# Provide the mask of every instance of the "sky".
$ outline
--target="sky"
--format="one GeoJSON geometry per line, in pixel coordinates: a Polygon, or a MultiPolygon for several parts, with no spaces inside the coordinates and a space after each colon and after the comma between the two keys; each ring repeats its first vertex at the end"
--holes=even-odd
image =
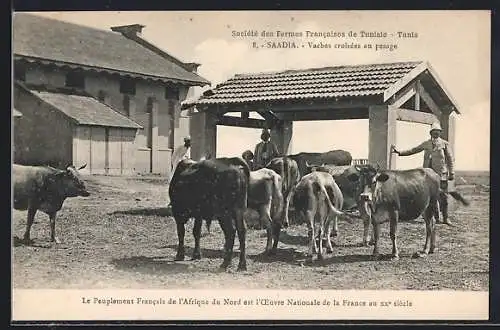
{"type": "MultiPolygon", "coordinates": [[[[183,61],[202,63],[197,72],[212,83],[211,88],[239,73],[246,73],[345,65],[424,60],[429,62],[446,88],[456,101],[461,114],[456,116],[455,160],[457,170],[489,170],[490,128],[490,13],[486,11],[310,11],[166,12],[46,12],[37,14],[101,29],[108,30],[112,26],[138,23],[145,25],[141,36],[183,61]],[[328,49],[311,49],[305,48],[292,51],[288,49],[252,49],[252,42],[267,39],[234,36],[233,31],[242,32],[251,30],[261,31],[312,32],[347,31],[387,32],[390,36],[385,39],[361,38],[310,38],[306,41],[322,41],[333,45],[328,49]],[[356,49],[343,49],[333,48],[334,44],[347,42],[396,44],[397,48],[392,50],[356,49]],[[396,38],[397,32],[412,32],[418,34],[418,38],[396,38]]],[[[336,149],[346,149],[356,158],[368,158],[368,120],[350,120],[345,121],[297,122],[293,126],[292,153],[307,151],[326,151],[336,149]]],[[[252,149],[259,140],[260,130],[218,126],[218,156],[240,155],[245,149],[252,149]]],[[[396,136],[396,144],[399,149],[413,147],[429,137],[427,125],[398,122],[396,136]]],[[[401,169],[422,166],[423,153],[417,155],[398,158],[396,168],[401,169]]],[[[196,88],[195,95],[199,95],[202,90],[196,88]]],[[[300,42],[301,38],[287,39],[300,42]]]]}

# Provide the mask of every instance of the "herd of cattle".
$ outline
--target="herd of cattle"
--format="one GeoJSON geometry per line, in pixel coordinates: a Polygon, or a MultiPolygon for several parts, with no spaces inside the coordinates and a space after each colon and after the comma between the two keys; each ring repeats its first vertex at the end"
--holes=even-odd
{"type": "MultiPolygon", "coordinates": [[[[177,228],[178,246],[175,260],[185,260],[184,240],[185,236],[185,225],[189,219],[194,218],[193,234],[195,243],[192,259],[201,259],[200,242],[203,219],[209,229],[212,220],[217,219],[224,234],[224,260],[220,268],[227,269],[232,262],[234,242],[237,234],[240,249],[238,270],[246,270],[246,226],[244,215],[248,207],[258,212],[261,225],[266,228],[267,234],[266,254],[271,255],[276,252],[281,229],[290,225],[289,210],[293,205],[295,216],[305,218],[308,228],[308,261],[312,262],[315,253],[318,259],[323,259],[323,239],[329,253],[333,250],[331,239],[338,235],[338,218],[351,220],[361,218],[363,222],[363,245],[374,244],[373,255],[379,256],[380,225],[389,221],[392,246],[392,259],[398,259],[397,229],[398,221],[414,220],[422,215],[425,221],[426,235],[424,250],[415,255],[424,256],[435,251],[435,223],[440,221],[439,196],[442,192],[440,186],[440,178],[432,169],[420,168],[408,170],[382,170],[372,165],[351,165],[352,157],[347,151],[336,150],[325,153],[303,153],[278,157],[270,161],[265,168],[254,169],[251,163],[240,157],[205,159],[198,161],[187,159],[181,161],[177,166],[169,186],[170,204],[177,228]],[[373,229],[370,236],[370,223],[373,229]]],[[[58,242],[55,232],[55,217],[67,197],[90,196],[76,168],[71,165],[64,170],[47,167],[13,165],[14,209],[28,211],[24,242],[30,244],[30,231],[36,212],[39,210],[49,215],[51,242],[58,242]]],[[[450,195],[465,205],[470,204],[457,192],[449,192],[450,195]]]]}

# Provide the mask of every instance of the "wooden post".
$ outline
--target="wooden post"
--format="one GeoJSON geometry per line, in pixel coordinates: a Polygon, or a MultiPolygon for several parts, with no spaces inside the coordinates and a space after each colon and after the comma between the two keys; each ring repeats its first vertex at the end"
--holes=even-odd
{"type": "Polygon", "coordinates": [[[293,125],[293,121],[279,121],[271,130],[271,139],[276,145],[280,154],[290,154],[292,147],[293,125]]]}
{"type": "Polygon", "coordinates": [[[456,150],[454,149],[455,143],[455,119],[451,114],[447,113],[443,113],[443,114],[440,119],[440,121],[442,129],[442,138],[448,141],[451,147],[453,153],[456,150]]]}
{"type": "Polygon", "coordinates": [[[192,115],[190,127],[190,134],[192,142],[191,153],[191,158],[194,160],[199,160],[203,157],[208,157],[215,158],[216,154],[217,132],[216,117],[212,114],[208,112],[203,112],[199,113],[196,113],[192,115]]]}
{"type": "Polygon", "coordinates": [[[397,114],[395,110],[392,106],[383,105],[369,106],[369,162],[374,165],[378,164],[381,169],[396,169],[396,155],[390,152],[390,146],[396,143],[396,123],[397,114]]]}

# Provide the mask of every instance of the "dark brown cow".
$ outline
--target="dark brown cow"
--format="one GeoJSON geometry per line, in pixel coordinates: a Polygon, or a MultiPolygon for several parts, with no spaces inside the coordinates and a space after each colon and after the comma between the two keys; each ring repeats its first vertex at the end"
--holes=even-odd
{"type": "Polygon", "coordinates": [[[278,157],[271,160],[266,166],[266,168],[271,169],[277,173],[281,177],[282,187],[282,194],[285,202],[283,213],[283,218],[282,222],[284,227],[288,227],[290,223],[289,218],[289,209],[291,200],[295,187],[300,179],[300,175],[297,163],[292,159],[285,156],[283,157],[278,157]]]}
{"type": "Polygon", "coordinates": [[[82,166],[77,170],[74,166],[68,166],[66,170],[62,170],[46,166],[26,166],[13,164],[13,184],[14,210],[28,210],[26,229],[24,236],[24,242],[29,245],[32,241],[30,238],[30,232],[36,212],[39,210],[47,214],[50,220],[50,242],[61,243],[55,234],[55,224],[57,212],[61,209],[66,198],[81,196],[86,197],[90,195],[79,175],[78,170],[84,168],[86,164],[82,166]]]}
{"type": "MultiPolygon", "coordinates": [[[[397,229],[398,221],[405,221],[414,220],[423,214],[426,228],[426,238],[423,251],[414,254],[421,257],[434,252],[436,235],[435,230],[435,217],[439,217],[440,176],[429,168],[419,168],[408,170],[379,171],[375,173],[361,170],[357,173],[350,174],[349,178],[354,182],[362,182],[363,190],[362,196],[365,200],[370,201],[372,223],[374,234],[374,246],[373,255],[378,258],[379,250],[380,224],[389,221],[390,225],[390,235],[392,243],[392,260],[399,260],[399,251],[397,241],[397,229]]],[[[449,194],[466,206],[470,204],[457,192],[450,192],[449,194]]]]}
{"type": "Polygon", "coordinates": [[[237,230],[240,247],[240,257],[238,270],[246,270],[246,228],[244,218],[244,213],[247,206],[248,187],[250,171],[244,160],[238,157],[229,159],[210,159],[197,162],[190,160],[182,160],[177,166],[169,187],[169,193],[173,215],[176,222],[179,243],[175,260],[184,260],[185,256],[184,242],[185,230],[185,223],[191,218],[195,219],[193,234],[195,241],[195,247],[193,253],[193,259],[201,259],[200,242],[202,220],[209,222],[213,219],[218,219],[225,238],[224,250],[226,254],[220,268],[224,270],[230,266],[232,259],[235,235],[237,230]]]}
{"type": "Polygon", "coordinates": [[[337,217],[345,215],[338,209],[342,209],[343,199],[341,191],[330,174],[323,172],[315,171],[303,177],[297,185],[294,193],[293,200],[296,212],[305,218],[308,226],[308,236],[309,242],[308,257],[308,261],[313,262],[313,254],[317,252],[318,259],[323,259],[323,235],[326,235],[327,245],[327,251],[332,253],[333,249],[331,239],[332,221],[334,232],[338,231],[337,222],[337,217]],[[318,222],[318,233],[315,232],[315,223],[318,222]],[[319,250],[316,246],[316,239],[319,239],[319,250]]]}
{"type": "Polygon", "coordinates": [[[304,152],[292,155],[286,156],[296,161],[298,166],[301,177],[307,174],[307,164],[325,164],[334,165],[338,166],[351,165],[352,160],[352,156],[348,151],[342,150],[333,150],[328,152],[320,153],[308,153],[304,152]]]}

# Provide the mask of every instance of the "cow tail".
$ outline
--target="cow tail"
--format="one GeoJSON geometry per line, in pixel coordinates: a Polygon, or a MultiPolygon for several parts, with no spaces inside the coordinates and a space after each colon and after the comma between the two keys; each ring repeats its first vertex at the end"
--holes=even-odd
{"type": "Polygon", "coordinates": [[[333,204],[324,185],[320,185],[320,190],[324,195],[328,205],[331,211],[337,216],[344,216],[344,213],[338,210],[333,204]]]}
{"type": "Polygon", "coordinates": [[[459,201],[465,206],[469,206],[470,204],[470,202],[464,198],[461,194],[456,191],[452,191],[454,192],[448,192],[455,200],[459,201]]]}
{"type": "Polygon", "coordinates": [[[290,186],[289,173],[288,174],[289,168],[288,163],[288,159],[286,155],[284,155],[283,158],[283,169],[282,173],[283,173],[282,181],[283,189],[284,192],[289,192],[291,188],[290,186]]]}
{"type": "MultiPolygon", "coordinates": [[[[281,219],[282,214],[283,210],[284,201],[280,183],[280,176],[278,175],[273,175],[273,196],[272,200],[273,216],[273,222],[275,218],[276,219],[281,219]]],[[[281,181],[283,181],[282,178],[281,181]]]]}

